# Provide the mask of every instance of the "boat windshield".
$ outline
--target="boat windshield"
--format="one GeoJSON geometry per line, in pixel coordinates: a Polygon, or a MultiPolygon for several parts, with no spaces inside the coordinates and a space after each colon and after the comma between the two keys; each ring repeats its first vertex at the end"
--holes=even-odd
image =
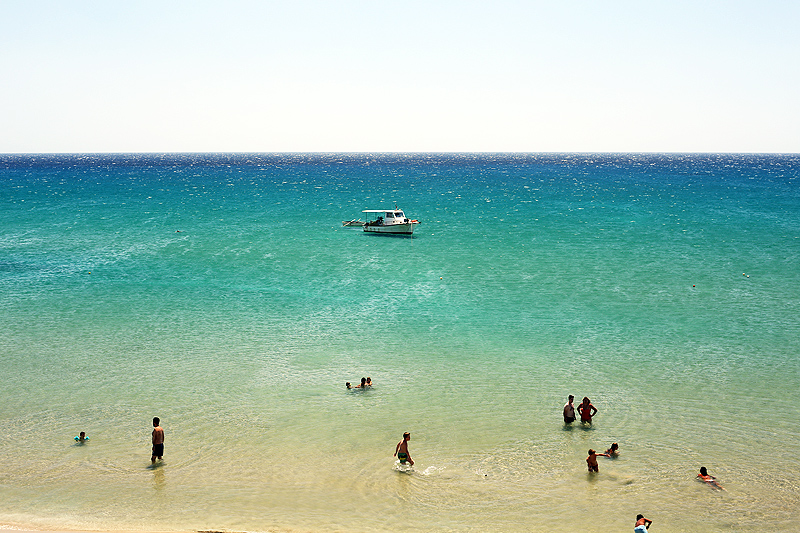
{"type": "Polygon", "coordinates": [[[385,214],[386,218],[394,218],[394,213],[390,212],[386,212],[385,214]]]}

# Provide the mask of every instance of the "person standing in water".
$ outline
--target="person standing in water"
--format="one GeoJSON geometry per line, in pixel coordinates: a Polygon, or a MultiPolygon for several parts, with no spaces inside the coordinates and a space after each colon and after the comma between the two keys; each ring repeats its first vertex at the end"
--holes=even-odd
{"type": "Polygon", "coordinates": [[[163,460],[164,440],[164,431],[160,424],[160,419],[157,417],[153,417],[153,424],[154,428],[152,434],[152,450],[151,463],[155,463],[156,459],[163,460]]]}
{"type": "Polygon", "coordinates": [[[569,395],[567,405],[566,403],[563,409],[564,424],[570,424],[576,420],[575,412],[575,408],[573,404],[574,399],[574,395],[569,395]]]}
{"type": "Polygon", "coordinates": [[[597,409],[592,405],[588,397],[584,397],[582,402],[577,408],[578,411],[581,417],[581,423],[583,424],[587,423],[591,425],[592,423],[592,417],[597,413],[597,409]]]}
{"type": "Polygon", "coordinates": [[[597,460],[597,456],[602,456],[609,457],[609,455],[605,453],[598,454],[594,449],[588,449],[588,456],[586,460],[588,468],[589,473],[593,472],[598,473],[599,471],[599,466],[597,460]]]}
{"type": "Polygon", "coordinates": [[[397,444],[396,449],[394,456],[398,457],[402,465],[408,462],[412,466],[414,465],[414,461],[412,459],[408,450],[408,442],[410,439],[410,433],[406,431],[403,435],[403,439],[397,444]]]}

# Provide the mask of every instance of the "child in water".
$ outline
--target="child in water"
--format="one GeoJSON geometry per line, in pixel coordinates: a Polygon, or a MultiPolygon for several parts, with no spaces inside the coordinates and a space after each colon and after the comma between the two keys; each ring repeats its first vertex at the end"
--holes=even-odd
{"type": "Polygon", "coordinates": [[[618,456],[619,452],[619,447],[618,443],[614,442],[616,443],[612,443],[611,447],[605,452],[608,456],[613,458],[618,456]]]}
{"type": "Polygon", "coordinates": [[[408,442],[410,439],[410,433],[406,431],[403,435],[403,440],[397,444],[396,450],[394,455],[397,456],[401,464],[405,464],[406,462],[412,466],[415,465],[413,461],[408,450],[408,442]]]}
{"type": "Polygon", "coordinates": [[[599,472],[599,467],[597,461],[597,456],[602,456],[609,457],[609,454],[606,453],[598,454],[592,449],[588,449],[588,456],[586,460],[588,466],[588,470],[590,473],[595,472],[599,472]]]}
{"type": "Polygon", "coordinates": [[[700,472],[697,476],[696,480],[697,479],[706,483],[714,488],[718,490],[726,490],[717,482],[715,477],[708,474],[706,467],[701,467],[700,472]]]}
{"type": "Polygon", "coordinates": [[[84,443],[90,439],[86,436],[85,432],[81,431],[79,435],[74,437],[74,440],[80,443],[84,443]]]}

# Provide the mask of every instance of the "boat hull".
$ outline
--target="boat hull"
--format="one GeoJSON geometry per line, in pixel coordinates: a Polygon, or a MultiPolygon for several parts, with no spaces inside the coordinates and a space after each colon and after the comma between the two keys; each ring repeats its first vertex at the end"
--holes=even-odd
{"type": "Polygon", "coordinates": [[[366,232],[388,234],[392,234],[409,235],[413,234],[414,224],[415,223],[410,222],[404,223],[385,225],[363,225],[363,231],[366,232]]]}

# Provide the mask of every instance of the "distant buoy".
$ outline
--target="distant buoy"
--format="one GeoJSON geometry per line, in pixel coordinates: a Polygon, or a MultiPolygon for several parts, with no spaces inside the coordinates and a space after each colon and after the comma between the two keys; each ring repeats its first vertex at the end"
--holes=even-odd
{"type": "Polygon", "coordinates": [[[440,280],[444,279],[442,278],[444,277],[440,277],[440,280]]]}

